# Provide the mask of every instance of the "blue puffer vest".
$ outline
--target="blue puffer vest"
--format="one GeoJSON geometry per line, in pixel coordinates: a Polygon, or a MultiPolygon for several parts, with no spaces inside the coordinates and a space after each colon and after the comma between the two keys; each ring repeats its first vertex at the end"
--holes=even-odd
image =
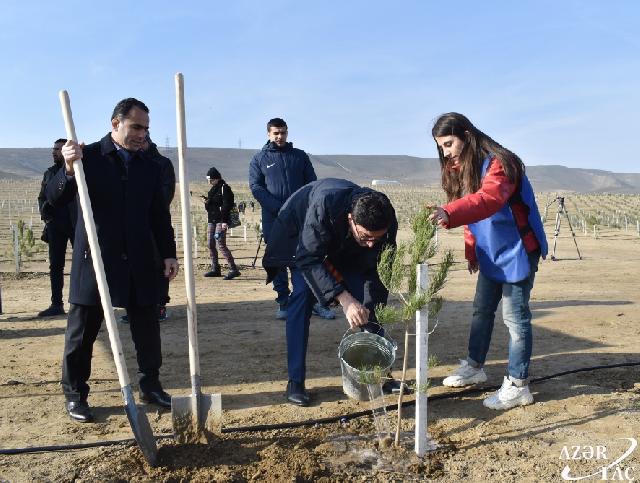
{"type": "MultiPolygon", "coordinates": [[[[532,187],[527,177],[523,174],[518,192],[495,214],[481,221],[468,225],[476,240],[476,253],[481,273],[489,279],[499,282],[515,283],[523,280],[529,275],[530,271],[528,256],[521,237],[531,229],[539,242],[542,258],[546,257],[548,250],[547,242],[540,214],[535,199],[532,187]],[[519,230],[512,212],[510,202],[515,199],[521,200],[529,209],[528,225],[525,229],[519,230]]],[[[483,178],[486,174],[492,158],[488,157],[484,161],[482,169],[483,178]]]]}

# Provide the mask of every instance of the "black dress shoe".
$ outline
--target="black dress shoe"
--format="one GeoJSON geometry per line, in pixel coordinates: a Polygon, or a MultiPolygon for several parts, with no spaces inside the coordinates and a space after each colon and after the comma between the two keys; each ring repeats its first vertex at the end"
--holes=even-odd
{"type": "Polygon", "coordinates": [[[86,401],[67,401],[65,406],[68,414],[73,420],[80,422],[90,422],[94,420],[94,416],[91,409],[86,401]]]}
{"type": "Polygon", "coordinates": [[[140,392],[140,398],[142,402],[147,403],[152,403],[165,408],[171,408],[171,396],[166,392],[162,390],[157,391],[145,392],[140,392]]]}
{"type": "Polygon", "coordinates": [[[305,407],[309,405],[310,401],[310,397],[309,393],[305,389],[303,383],[298,383],[293,381],[289,381],[287,386],[286,395],[287,400],[292,404],[305,407]]]}

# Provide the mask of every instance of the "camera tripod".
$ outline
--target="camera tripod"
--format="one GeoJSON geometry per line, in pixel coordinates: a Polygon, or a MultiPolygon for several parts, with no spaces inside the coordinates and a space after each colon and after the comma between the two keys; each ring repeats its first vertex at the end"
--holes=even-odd
{"type": "Polygon", "coordinates": [[[569,226],[570,231],[580,260],[582,259],[577,243],[575,234],[571,224],[569,216],[564,203],[564,197],[558,196],[547,205],[546,209],[548,210],[549,206],[556,200],[558,204],[558,210],[556,214],[553,244],[553,248],[551,256],[551,260],[556,261],[557,259],[555,256],[557,240],[558,236],[560,232],[561,220],[561,214],[565,217],[569,226]]]}

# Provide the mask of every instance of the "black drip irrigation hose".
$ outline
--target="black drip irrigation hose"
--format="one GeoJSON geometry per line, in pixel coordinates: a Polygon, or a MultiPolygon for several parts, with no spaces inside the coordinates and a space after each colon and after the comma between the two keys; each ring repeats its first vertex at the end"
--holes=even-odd
{"type": "MultiPolygon", "coordinates": [[[[365,410],[343,415],[296,422],[291,422],[222,428],[222,434],[248,432],[261,432],[329,424],[338,422],[343,423],[347,421],[369,415],[371,411],[365,410]]],[[[96,442],[61,445],[41,446],[7,449],[0,449],[0,455],[11,455],[31,453],[61,451],[120,445],[131,445],[135,443],[135,439],[131,439],[95,441],[96,442]]],[[[626,367],[640,366],[640,362],[628,362],[606,365],[601,365],[575,369],[537,378],[531,379],[530,383],[535,384],[566,375],[599,370],[626,367]]],[[[430,401],[462,397],[498,389],[501,386],[486,386],[428,396],[430,401]]],[[[156,436],[156,440],[172,439],[174,434],[156,436]]],[[[410,400],[402,403],[402,407],[410,407],[415,405],[415,400],[410,400]]],[[[387,411],[397,410],[398,404],[392,404],[385,407],[387,411]]]]}

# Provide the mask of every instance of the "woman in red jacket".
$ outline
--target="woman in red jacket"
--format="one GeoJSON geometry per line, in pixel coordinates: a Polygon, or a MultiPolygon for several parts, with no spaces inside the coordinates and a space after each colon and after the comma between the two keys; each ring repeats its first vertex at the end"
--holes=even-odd
{"type": "Polygon", "coordinates": [[[438,149],[442,173],[442,186],[447,195],[448,204],[434,209],[431,218],[446,229],[464,226],[465,255],[470,273],[479,272],[474,301],[467,357],[451,375],[443,380],[444,385],[452,387],[466,386],[486,381],[487,377],[483,369],[491,338],[497,305],[502,300],[503,321],[509,330],[509,352],[507,372],[501,388],[482,402],[487,408],[499,410],[533,403],[533,398],[528,387],[529,368],[532,349],[531,312],[529,308],[529,299],[540,257],[547,257],[547,243],[533,191],[524,171],[524,166],[519,157],[476,128],[464,115],[449,112],[439,117],[431,130],[438,149]]]}

